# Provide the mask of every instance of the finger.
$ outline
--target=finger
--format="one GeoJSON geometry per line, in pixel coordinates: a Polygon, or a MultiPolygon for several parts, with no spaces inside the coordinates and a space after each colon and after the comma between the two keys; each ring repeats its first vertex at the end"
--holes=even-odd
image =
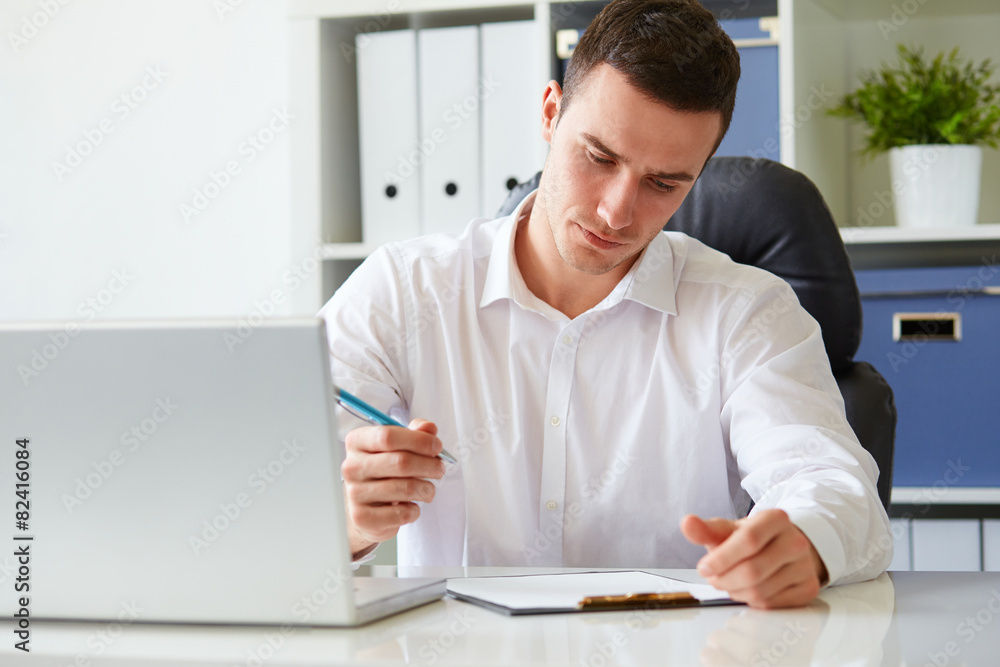
{"type": "Polygon", "coordinates": [[[396,535],[400,526],[417,521],[420,515],[420,508],[415,503],[399,503],[383,505],[350,505],[350,519],[358,533],[371,542],[382,542],[396,535]]]}
{"type": "Polygon", "coordinates": [[[409,422],[408,428],[412,430],[417,430],[431,434],[436,436],[438,430],[436,424],[427,420],[416,418],[409,422]]]}
{"type": "MultiPolygon", "coordinates": [[[[405,450],[428,457],[436,457],[442,449],[442,443],[435,435],[424,430],[414,430],[397,426],[368,426],[352,430],[347,434],[346,443],[348,450],[373,453],[405,450]]],[[[430,422],[423,422],[424,428],[437,428],[430,422]]]]}
{"type": "Polygon", "coordinates": [[[341,468],[342,478],[349,483],[358,483],[391,478],[441,479],[445,472],[444,462],[436,457],[429,457],[402,450],[378,453],[350,452],[344,461],[341,468]]]}
{"type": "Polygon", "coordinates": [[[755,607],[768,607],[770,601],[790,587],[806,583],[811,580],[815,581],[817,593],[819,589],[819,582],[808,561],[804,560],[796,560],[781,567],[765,580],[749,586],[735,587],[716,582],[712,584],[727,591],[732,599],[744,602],[755,607]]]}
{"type": "Polygon", "coordinates": [[[811,575],[803,579],[792,577],[791,583],[784,587],[766,594],[746,595],[746,599],[742,600],[752,607],[760,609],[771,609],[789,607],[796,607],[806,605],[818,595],[820,591],[819,581],[816,577],[811,575]]]}
{"type": "Polygon", "coordinates": [[[700,574],[705,577],[722,575],[737,564],[759,553],[786,528],[792,525],[782,510],[771,510],[762,512],[739,523],[732,534],[700,560],[697,567],[700,574]]]}
{"type": "Polygon", "coordinates": [[[791,564],[800,562],[804,564],[803,572],[807,573],[813,568],[810,557],[808,538],[791,525],[788,530],[783,531],[776,536],[760,551],[711,578],[714,585],[728,591],[739,591],[761,586],[780,570],[791,564]]]}
{"type": "Polygon", "coordinates": [[[737,523],[732,521],[716,518],[705,520],[692,513],[683,517],[680,524],[681,533],[692,543],[712,548],[722,542],[735,530],[737,523]]]}
{"type": "Polygon", "coordinates": [[[410,478],[395,478],[371,481],[359,484],[351,484],[348,489],[348,497],[352,503],[363,504],[382,504],[396,502],[431,502],[435,495],[435,488],[433,484],[422,479],[410,478]]]}
{"type": "Polygon", "coordinates": [[[717,660],[720,664],[732,665],[737,664],[750,664],[752,656],[759,651],[759,643],[755,635],[733,630],[728,622],[724,629],[714,631],[707,638],[705,644],[706,648],[715,649],[720,654],[728,656],[728,660],[724,662],[717,660]]]}

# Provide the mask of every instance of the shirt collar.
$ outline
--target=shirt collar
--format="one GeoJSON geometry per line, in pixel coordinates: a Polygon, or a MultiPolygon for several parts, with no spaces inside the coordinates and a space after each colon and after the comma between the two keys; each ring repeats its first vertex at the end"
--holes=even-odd
{"type": "MultiPolygon", "coordinates": [[[[636,302],[667,314],[677,315],[675,297],[679,272],[675,270],[674,247],[666,233],[661,231],[644,250],[639,258],[618,286],[625,286],[623,298],[636,302]]],[[[683,257],[678,257],[676,264],[678,268],[683,266],[683,257]]]]}
{"type": "MultiPolygon", "coordinates": [[[[602,310],[612,307],[622,300],[627,299],[668,314],[676,315],[674,261],[674,252],[668,236],[660,232],[644,250],[639,258],[615,288],[594,310],[602,310]]],[[[511,299],[523,307],[544,312],[555,310],[538,299],[527,287],[516,264],[514,249],[515,229],[529,215],[537,193],[536,189],[526,197],[502,224],[497,232],[489,259],[480,308],[485,307],[500,299],[511,299]]]]}
{"type": "Polygon", "coordinates": [[[497,231],[489,259],[484,287],[480,303],[481,309],[498,300],[507,298],[523,304],[524,293],[530,294],[516,264],[514,249],[515,231],[520,221],[530,214],[537,190],[526,196],[497,231]]]}

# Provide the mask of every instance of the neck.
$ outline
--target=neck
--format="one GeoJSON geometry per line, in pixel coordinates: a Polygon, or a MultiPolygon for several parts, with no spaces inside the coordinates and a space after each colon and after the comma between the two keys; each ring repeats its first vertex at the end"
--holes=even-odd
{"type": "Polygon", "coordinates": [[[520,219],[515,230],[514,250],[516,263],[527,287],[535,296],[572,319],[594,307],[609,295],[630,269],[635,259],[627,261],[604,274],[594,275],[580,271],[568,265],[562,258],[557,250],[545,209],[541,191],[539,191],[527,218],[520,219]]]}

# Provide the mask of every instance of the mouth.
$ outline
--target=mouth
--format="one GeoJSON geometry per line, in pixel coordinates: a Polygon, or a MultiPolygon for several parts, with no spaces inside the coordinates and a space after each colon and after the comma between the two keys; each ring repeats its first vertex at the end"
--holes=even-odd
{"type": "Polygon", "coordinates": [[[607,250],[623,245],[623,243],[611,240],[603,237],[588,230],[578,223],[575,224],[581,229],[584,239],[590,244],[600,249],[607,250]]]}

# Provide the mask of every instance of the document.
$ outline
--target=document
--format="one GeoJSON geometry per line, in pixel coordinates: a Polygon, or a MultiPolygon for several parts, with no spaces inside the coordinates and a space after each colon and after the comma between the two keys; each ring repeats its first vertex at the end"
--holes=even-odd
{"type": "Polygon", "coordinates": [[[587,611],[698,606],[736,604],[727,594],[706,584],[695,584],[639,571],[618,571],[512,576],[457,578],[448,580],[447,588],[449,596],[510,615],[560,613],[587,611]]]}

